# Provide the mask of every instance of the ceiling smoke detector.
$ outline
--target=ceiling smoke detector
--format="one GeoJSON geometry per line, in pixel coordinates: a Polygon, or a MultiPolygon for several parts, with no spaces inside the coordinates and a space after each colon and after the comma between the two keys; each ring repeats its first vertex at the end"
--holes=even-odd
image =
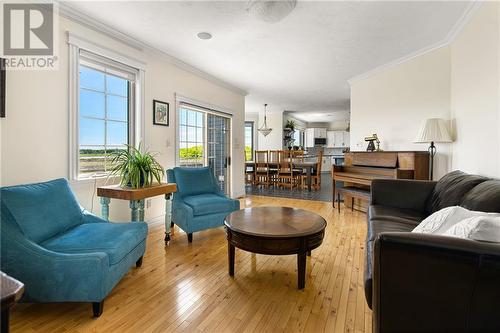
{"type": "Polygon", "coordinates": [[[207,32],[199,32],[197,35],[198,38],[204,40],[208,40],[212,38],[212,34],[211,34],[207,32]]]}
{"type": "Polygon", "coordinates": [[[266,22],[270,23],[274,23],[278,22],[290,14],[296,6],[297,0],[284,0],[280,1],[274,0],[248,0],[246,9],[249,15],[266,22]]]}

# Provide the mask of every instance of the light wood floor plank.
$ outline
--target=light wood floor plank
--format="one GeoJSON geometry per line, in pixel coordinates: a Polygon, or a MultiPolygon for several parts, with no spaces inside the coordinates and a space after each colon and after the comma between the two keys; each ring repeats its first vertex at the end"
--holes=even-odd
{"type": "Polygon", "coordinates": [[[105,301],[103,316],[97,319],[92,319],[90,303],[19,304],[14,307],[11,318],[11,332],[22,332],[187,332],[371,332],[371,312],[368,308],[364,296],[363,275],[366,229],[365,214],[342,208],[340,215],[329,203],[281,198],[250,196],[241,200],[242,207],[271,206],[285,206],[306,209],[322,215],[328,223],[323,244],[313,252],[307,263],[306,289],[297,291],[297,269],[296,256],[270,256],[254,254],[236,249],[235,275],[232,279],[227,272],[227,245],[223,228],[195,233],[193,243],[189,244],[185,233],[175,227],[170,245],[165,248],[163,240],[163,225],[159,223],[150,225],[147,247],[143,265],[140,269],[132,268],[105,301]]]}

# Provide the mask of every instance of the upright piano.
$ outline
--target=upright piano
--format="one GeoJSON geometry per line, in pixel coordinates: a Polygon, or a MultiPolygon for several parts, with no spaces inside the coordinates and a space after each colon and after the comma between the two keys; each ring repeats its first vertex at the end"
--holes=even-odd
{"type": "MultiPolygon", "coordinates": [[[[336,186],[336,182],[340,181],[344,183],[344,187],[358,188],[369,193],[372,179],[404,179],[429,180],[429,153],[426,151],[391,151],[369,152],[364,151],[362,152],[351,152],[345,154],[345,163],[341,166],[333,166],[332,171],[333,195],[333,200],[335,200],[336,186]]],[[[352,197],[351,198],[347,191],[344,195],[344,204],[349,208],[353,203],[355,209],[366,211],[368,202],[360,198],[352,197]]]]}

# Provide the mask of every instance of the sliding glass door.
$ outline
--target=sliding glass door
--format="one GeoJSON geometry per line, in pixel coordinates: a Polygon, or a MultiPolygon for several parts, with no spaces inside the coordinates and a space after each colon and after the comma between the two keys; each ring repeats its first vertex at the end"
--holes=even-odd
{"type": "Polygon", "coordinates": [[[179,108],[178,149],[178,165],[186,167],[194,167],[209,166],[214,174],[220,188],[225,194],[229,194],[230,188],[230,165],[231,161],[230,150],[230,126],[231,122],[229,117],[206,109],[181,103],[179,108]]]}
{"type": "Polygon", "coordinates": [[[227,194],[229,193],[229,167],[230,163],[229,144],[230,131],[229,133],[230,122],[229,118],[213,114],[207,114],[207,132],[208,146],[207,159],[208,165],[213,171],[221,191],[227,194]]]}

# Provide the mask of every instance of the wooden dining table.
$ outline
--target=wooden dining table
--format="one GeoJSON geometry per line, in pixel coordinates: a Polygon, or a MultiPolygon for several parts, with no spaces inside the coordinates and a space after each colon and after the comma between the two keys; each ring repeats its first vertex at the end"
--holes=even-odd
{"type": "MultiPolygon", "coordinates": [[[[299,161],[293,161],[292,164],[294,169],[296,168],[305,170],[306,174],[306,179],[307,183],[308,191],[312,191],[312,175],[313,171],[317,166],[317,162],[306,162],[298,160],[299,161]]],[[[245,164],[245,168],[254,168],[255,166],[255,162],[253,161],[246,161],[245,164]]],[[[278,163],[268,163],[269,168],[276,168],[278,167],[278,163]]]]}

